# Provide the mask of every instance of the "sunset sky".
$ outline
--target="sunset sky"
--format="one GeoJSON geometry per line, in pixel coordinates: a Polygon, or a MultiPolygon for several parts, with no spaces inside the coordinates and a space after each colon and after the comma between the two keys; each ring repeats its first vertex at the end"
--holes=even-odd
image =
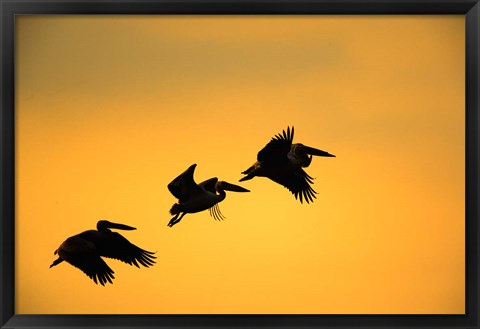
{"type": "Polygon", "coordinates": [[[17,16],[16,22],[16,313],[156,313],[303,313],[324,314],[389,313],[465,313],[464,138],[465,75],[464,16],[17,16]],[[115,272],[114,285],[98,286],[83,273],[65,262],[51,269],[55,251],[66,238],[94,227],[100,218],[136,227],[137,231],[122,231],[122,235],[141,248],[156,252],[157,265],[139,269],[112,259],[104,259],[115,272]],[[314,158],[306,173],[315,178],[316,201],[311,204],[300,204],[287,189],[263,177],[240,183],[241,173],[255,161],[257,151],[288,126],[295,126],[295,141],[333,153],[337,158],[314,158]],[[205,212],[186,215],[180,223],[169,229],[169,209],[176,200],[169,192],[166,185],[195,162],[197,182],[213,177],[248,188],[251,193],[229,193],[219,207],[227,219],[218,223],[205,212]]]}

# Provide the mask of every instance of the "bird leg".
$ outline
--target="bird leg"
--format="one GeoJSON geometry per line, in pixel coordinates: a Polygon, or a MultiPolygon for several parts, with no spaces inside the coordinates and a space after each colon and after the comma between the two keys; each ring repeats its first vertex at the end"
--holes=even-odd
{"type": "Polygon", "coordinates": [[[62,262],[63,262],[63,259],[60,257],[58,257],[50,266],[50,268],[57,265],[62,262]]]}
{"type": "Polygon", "coordinates": [[[186,213],[185,212],[181,213],[181,216],[180,213],[176,214],[175,217],[173,217],[170,221],[167,226],[171,227],[179,222],[180,222],[180,221],[186,213]]]}
{"type": "Polygon", "coordinates": [[[246,170],[240,173],[246,175],[239,180],[240,182],[252,179],[253,177],[258,176],[259,172],[257,171],[261,170],[261,163],[257,161],[257,162],[246,170]]]}

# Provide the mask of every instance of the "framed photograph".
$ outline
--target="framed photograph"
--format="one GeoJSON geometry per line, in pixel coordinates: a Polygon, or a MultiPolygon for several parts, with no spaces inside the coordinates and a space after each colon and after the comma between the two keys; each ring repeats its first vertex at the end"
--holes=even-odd
{"type": "Polygon", "coordinates": [[[1,214],[1,328],[116,327],[144,328],[269,327],[296,328],[412,327],[478,328],[478,246],[479,8],[478,1],[254,1],[74,1],[1,1],[1,214]]]}

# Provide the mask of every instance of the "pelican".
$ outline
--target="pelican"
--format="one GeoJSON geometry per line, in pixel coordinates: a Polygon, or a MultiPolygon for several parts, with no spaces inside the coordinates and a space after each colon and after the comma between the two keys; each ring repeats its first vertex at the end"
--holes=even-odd
{"type": "Polygon", "coordinates": [[[136,228],[122,224],[113,223],[106,220],[101,220],[97,222],[97,230],[88,230],[68,238],[60,246],[54,253],[59,256],[50,266],[50,268],[59,264],[65,261],[81,270],[98,285],[98,281],[103,287],[107,282],[113,284],[114,272],[105,262],[101,257],[114,258],[130,265],[134,265],[140,268],[139,263],[147,268],[155,263],[153,253],[142,249],[131,243],[119,233],[113,232],[109,229],[131,230],[135,230],[136,228]]]}
{"type": "Polygon", "coordinates": [[[257,153],[257,161],[250,167],[241,173],[246,175],[238,181],[245,181],[257,176],[266,177],[285,187],[293,193],[296,199],[298,198],[302,204],[304,199],[308,203],[313,202],[316,193],[310,185],[313,184],[313,178],[304,171],[301,167],[308,167],[312,160],[313,156],[336,157],[327,152],[298,143],[293,144],[294,128],[287,127],[282,134],[278,134],[261,150],[257,153]]]}
{"type": "Polygon", "coordinates": [[[172,181],[168,186],[169,191],[180,201],[174,204],[169,213],[174,216],[167,225],[171,227],[179,222],[186,213],[194,213],[209,209],[210,215],[216,220],[222,220],[225,218],[219,210],[218,203],[224,200],[226,196],[225,191],[246,192],[251,192],[242,187],[222,181],[218,181],[216,177],[206,180],[198,184],[194,182],[193,175],[197,164],[192,164],[187,170],[172,181]]]}

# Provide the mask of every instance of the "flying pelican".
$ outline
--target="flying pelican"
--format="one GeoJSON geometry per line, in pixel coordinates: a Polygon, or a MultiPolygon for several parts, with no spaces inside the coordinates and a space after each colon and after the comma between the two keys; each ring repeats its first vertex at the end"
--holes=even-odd
{"type": "Polygon", "coordinates": [[[168,186],[169,191],[180,201],[173,205],[170,211],[170,215],[175,215],[167,225],[171,227],[179,222],[186,213],[194,213],[209,209],[210,215],[217,220],[223,220],[225,217],[221,214],[218,203],[224,200],[226,196],[225,191],[246,192],[251,192],[242,187],[222,181],[218,181],[216,177],[209,179],[198,184],[194,182],[193,175],[197,164],[192,164],[187,170],[172,181],[168,186]]]}
{"type": "Polygon", "coordinates": [[[114,278],[114,272],[105,262],[101,257],[113,258],[137,267],[139,267],[139,263],[147,268],[155,263],[153,253],[142,249],[131,243],[119,233],[113,232],[109,229],[135,230],[136,228],[122,224],[113,223],[105,220],[101,220],[97,222],[97,230],[88,230],[68,238],[60,246],[54,253],[59,256],[50,266],[50,268],[64,261],[80,269],[97,284],[105,285],[107,282],[111,283],[114,278]]]}
{"type": "Polygon", "coordinates": [[[293,145],[294,127],[288,127],[282,134],[278,134],[261,150],[257,153],[257,161],[250,167],[241,173],[246,175],[238,181],[244,181],[249,180],[256,176],[266,177],[285,187],[293,193],[296,199],[298,198],[302,204],[304,199],[307,203],[313,202],[316,193],[310,185],[313,184],[313,178],[304,171],[301,167],[308,167],[312,160],[313,156],[336,157],[327,152],[297,143],[293,145]]]}

